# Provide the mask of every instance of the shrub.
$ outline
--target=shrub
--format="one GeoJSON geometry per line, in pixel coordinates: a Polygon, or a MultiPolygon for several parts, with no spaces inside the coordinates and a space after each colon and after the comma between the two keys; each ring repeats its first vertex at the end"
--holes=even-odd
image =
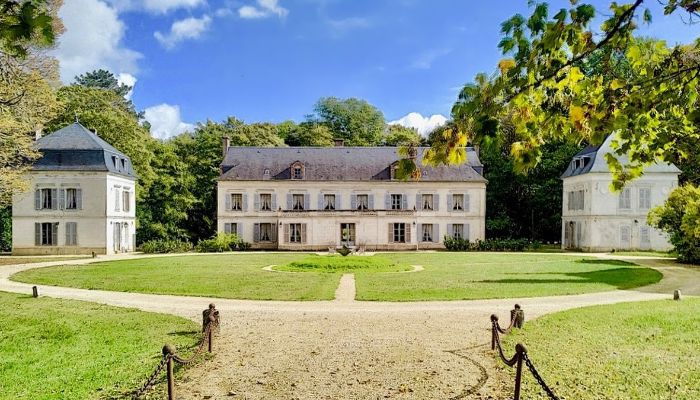
{"type": "Polygon", "coordinates": [[[174,240],[167,240],[159,239],[157,240],[150,240],[145,242],[141,244],[141,250],[145,253],[176,253],[187,252],[192,249],[192,244],[186,241],[174,240]]]}
{"type": "MultiPolygon", "coordinates": [[[[236,234],[229,234],[220,232],[209,239],[200,240],[195,248],[197,252],[222,252],[237,250],[242,242],[236,234]]],[[[250,247],[250,245],[246,243],[246,249],[250,247]]]]}
{"type": "Polygon", "coordinates": [[[350,249],[345,245],[343,245],[342,248],[338,249],[337,252],[339,254],[342,256],[346,256],[350,254],[351,253],[351,249],[350,249]]]}
{"type": "Polygon", "coordinates": [[[318,272],[331,272],[331,273],[348,271],[353,272],[365,271],[380,272],[385,272],[406,271],[411,269],[410,266],[401,264],[380,256],[352,256],[346,257],[338,255],[332,255],[324,256],[312,255],[291,263],[277,267],[275,269],[284,271],[307,272],[305,271],[318,272]]]}
{"type": "Polygon", "coordinates": [[[691,263],[700,263],[700,188],[688,184],[675,189],[670,195],[664,205],[654,208],[649,214],[647,220],[649,224],[669,234],[669,241],[674,247],[680,261],[691,263]]]}
{"type": "Polygon", "coordinates": [[[444,244],[447,250],[452,251],[523,251],[536,249],[540,247],[541,243],[538,241],[531,241],[527,239],[513,239],[509,238],[503,239],[494,238],[496,239],[477,240],[471,243],[468,239],[445,236],[444,240],[444,244]]]}

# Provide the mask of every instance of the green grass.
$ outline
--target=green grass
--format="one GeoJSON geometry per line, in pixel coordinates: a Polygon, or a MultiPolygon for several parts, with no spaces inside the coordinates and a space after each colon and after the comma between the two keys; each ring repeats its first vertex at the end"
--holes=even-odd
{"type": "Polygon", "coordinates": [[[88,258],[89,256],[58,256],[43,257],[39,256],[35,257],[27,257],[5,256],[0,256],[0,266],[7,265],[24,264],[46,262],[63,261],[79,259],[88,258]]]}
{"type": "MultiPolygon", "coordinates": [[[[700,399],[700,357],[697,352],[700,347],[700,298],[688,298],[678,302],[670,300],[587,307],[548,315],[526,324],[523,330],[505,338],[507,356],[512,355],[515,342],[526,343],[529,356],[545,380],[562,398],[584,400],[602,399],[617,400],[639,399],[648,400],[662,399],[685,400],[700,399]]],[[[545,399],[529,373],[525,372],[523,398],[532,399],[545,399]]]]}
{"type": "Polygon", "coordinates": [[[381,256],[348,256],[344,257],[339,255],[327,256],[312,255],[300,260],[283,265],[275,266],[274,270],[297,272],[321,272],[330,273],[351,272],[355,273],[390,272],[411,271],[412,267],[405,264],[400,264],[381,256]]]}
{"type": "Polygon", "coordinates": [[[657,282],[662,278],[662,274],[652,269],[617,260],[602,260],[566,255],[542,255],[525,253],[509,254],[487,253],[393,253],[384,256],[398,263],[424,265],[425,271],[402,274],[358,274],[356,278],[357,300],[394,301],[447,300],[497,298],[515,298],[575,294],[633,288],[657,282]]]}
{"type": "MultiPolygon", "coordinates": [[[[662,276],[659,272],[622,261],[604,260],[567,255],[547,255],[524,253],[384,253],[380,257],[403,266],[424,265],[425,271],[406,273],[358,272],[356,276],[357,300],[400,301],[446,300],[543,296],[573,294],[632,288],[658,282],[662,276]]],[[[262,267],[270,265],[282,265],[307,259],[311,256],[295,253],[241,253],[217,255],[163,257],[105,262],[81,266],[49,267],[24,271],[14,275],[12,279],[29,283],[132,292],[269,300],[311,300],[332,299],[342,272],[310,272],[294,274],[263,271],[262,267]]],[[[361,260],[366,257],[350,256],[347,260],[361,260]]],[[[318,259],[334,259],[318,255],[318,259]]]]}
{"type": "Polygon", "coordinates": [[[195,323],[181,318],[131,309],[113,307],[78,301],[41,298],[35,299],[28,296],[0,292],[0,399],[97,399],[128,392],[141,385],[160,359],[161,349],[164,343],[172,343],[185,353],[199,340],[199,329],[195,323]]]}
{"type": "Polygon", "coordinates": [[[12,276],[13,280],[49,285],[131,292],[201,296],[244,299],[277,300],[332,300],[340,278],[340,274],[313,272],[302,274],[291,274],[263,271],[262,267],[274,264],[282,264],[305,258],[305,254],[238,253],[234,254],[145,258],[137,260],[128,260],[104,262],[80,266],[49,267],[24,271],[12,276]]]}

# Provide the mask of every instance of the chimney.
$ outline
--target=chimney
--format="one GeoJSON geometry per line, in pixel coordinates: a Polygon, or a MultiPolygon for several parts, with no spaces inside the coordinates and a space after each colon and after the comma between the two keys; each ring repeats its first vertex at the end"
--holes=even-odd
{"type": "Polygon", "coordinates": [[[35,131],[35,141],[37,141],[42,138],[42,128],[37,128],[35,131]]]}
{"type": "Polygon", "coordinates": [[[227,152],[227,151],[230,146],[230,137],[226,136],[225,135],[222,139],[222,150],[223,156],[225,159],[227,152]]]}
{"type": "Polygon", "coordinates": [[[340,138],[335,138],[334,141],[334,146],[337,147],[344,147],[344,139],[340,138]]]}

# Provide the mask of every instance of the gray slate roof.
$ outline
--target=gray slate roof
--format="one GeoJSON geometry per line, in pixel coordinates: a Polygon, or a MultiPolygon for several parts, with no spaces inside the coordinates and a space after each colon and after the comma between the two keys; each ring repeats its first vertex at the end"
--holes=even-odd
{"type": "Polygon", "coordinates": [[[104,171],[128,177],[136,178],[131,161],[128,157],[82,125],[76,122],[46,136],[39,139],[35,144],[35,148],[41,152],[42,156],[33,165],[33,170],[44,171],[104,171]]]}
{"type": "MultiPolygon", "coordinates": [[[[291,176],[291,165],[297,161],[303,162],[305,174],[304,180],[317,181],[357,181],[390,180],[390,165],[400,159],[397,147],[230,147],[221,166],[222,172],[218,180],[264,180],[265,169],[270,171],[269,180],[289,180],[291,176]]],[[[421,160],[426,148],[418,148],[417,162],[423,173],[421,181],[487,182],[481,175],[483,168],[476,152],[471,147],[467,152],[468,163],[456,166],[423,166],[421,160]]]]}
{"type": "MultiPolygon", "coordinates": [[[[575,155],[565,171],[561,177],[563,179],[569,177],[581,175],[589,173],[610,173],[604,154],[615,153],[611,145],[615,135],[609,135],[601,145],[590,145],[585,148],[575,155]]],[[[681,171],[673,164],[664,162],[657,162],[644,168],[644,173],[667,173],[680,174],[681,171]]],[[[614,155],[624,165],[628,164],[630,160],[625,156],[614,155]]]]}

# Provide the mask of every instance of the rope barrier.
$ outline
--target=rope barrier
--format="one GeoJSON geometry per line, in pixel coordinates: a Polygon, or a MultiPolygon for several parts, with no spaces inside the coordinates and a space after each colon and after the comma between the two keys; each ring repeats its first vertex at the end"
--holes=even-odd
{"type": "Polygon", "coordinates": [[[163,356],[151,375],[147,379],[143,385],[136,389],[133,393],[132,399],[139,399],[155,386],[157,380],[165,367],[166,369],[168,396],[169,400],[174,400],[174,385],[173,364],[188,365],[198,360],[203,353],[204,348],[208,343],[208,352],[213,353],[213,340],[214,332],[217,331],[220,324],[219,313],[215,308],[214,304],[210,304],[208,309],[203,311],[203,325],[204,325],[202,338],[194,352],[189,358],[184,358],[176,353],[176,349],[172,346],[166,344],[162,350],[163,356]]]}

